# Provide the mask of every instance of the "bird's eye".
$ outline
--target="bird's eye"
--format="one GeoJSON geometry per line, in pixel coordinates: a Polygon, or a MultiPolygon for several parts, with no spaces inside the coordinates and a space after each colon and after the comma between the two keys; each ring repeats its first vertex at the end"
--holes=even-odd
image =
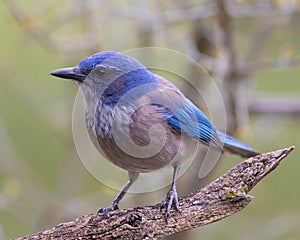
{"type": "Polygon", "coordinates": [[[95,68],[94,70],[98,76],[101,77],[105,76],[107,72],[107,67],[102,65],[100,65],[96,67],[95,68]]]}

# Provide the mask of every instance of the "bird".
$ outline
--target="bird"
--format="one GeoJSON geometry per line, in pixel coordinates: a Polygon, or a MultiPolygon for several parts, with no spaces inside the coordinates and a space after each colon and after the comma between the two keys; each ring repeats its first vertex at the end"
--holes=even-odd
{"type": "Polygon", "coordinates": [[[168,219],[172,207],[179,211],[178,197],[176,183],[181,165],[194,147],[198,144],[202,144],[215,151],[228,152],[247,158],[260,154],[244,143],[231,136],[216,130],[211,122],[198,107],[193,104],[175,85],[163,77],[152,72],[136,59],[120,52],[112,51],[102,51],[94,54],[81,60],[76,66],[58,69],[51,72],[50,75],[60,78],[72,80],[83,94],[84,100],[86,126],[90,137],[97,150],[109,161],[128,172],[128,182],[109,206],[99,209],[98,213],[106,214],[110,211],[119,209],[119,203],[128,190],[137,179],[141,173],[148,173],[162,168],[169,165],[173,167],[173,175],[170,189],[165,199],[161,202],[160,209],[166,208],[164,218],[168,219]]]}

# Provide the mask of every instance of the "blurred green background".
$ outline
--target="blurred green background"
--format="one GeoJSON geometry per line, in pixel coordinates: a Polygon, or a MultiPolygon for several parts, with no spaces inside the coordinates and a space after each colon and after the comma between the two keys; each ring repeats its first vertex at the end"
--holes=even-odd
{"type": "MultiPolygon", "coordinates": [[[[202,2],[192,1],[46,1],[0,1],[0,27],[1,31],[0,58],[1,77],[0,102],[0,239],[14,238],[36,232],[85,214],[94,212],[100,207],[108,204],[115,197],[116,192],[105,187],[91,176],[79,159],[73,142],[71,117],[74,99],[77,93],[76,86],[67,81],[60,81],[49,76],[49,72],[57,68],[76,64],[82,58],[94,52],[102,50],[114,50],[123,51],[140,46],[154,46],[172,48],[186,53],[185,43],[197,21],[188,19],[182,22],[168,23],[172,17],[164,19],[164,25],[147,21],[143,22],[138,19],[154,11],[161,13],[180,13],[180,9],[201,6],[202,2]],[[149,9],[144,14],[140,9],[149,9]]],[[[255,198],[249,206],[239,213],[219,222],[189,232],[187,239],[273,239],[300,239],[299,225],[300,221],[299,158],[300,134],[299,113],[300,85],[300,68],[295,64],[290,68],[288,59],[300,59],[299,2],[295,1],[265,1],[271,3],[278,9],[287,9],[292,6],[293,10],[285,14],[281,23],[270,31],[266,45],[260,54],[262,59],[269,61],[282,60],[283,64],[277,67],[264,68],[251,74],[251,83],[246,83],[247,92],[250,98],[268,97],[279,99],[292,99],[296,109],[292,109],[290,113],[251,113],[248,122],[235,131],[235,135],[263,153],[295,144],[296,149],[279,167],[276,171],[259,183],[251,193],[255,198]]],[[[234,22],[236,29],[235,35],[238,55],[244,55],[248,46],[248,42],[264,19],[259,17],[238,17],[234,22]]],[[[239,161],[237,157],[226,155],[209,180],[215,179],[239,161]]],[[[126,198],[120,207],[128,207],[138,204],[137,195],[133,195],[126,198]]],[[[147,194],[146,204],[153,204],[161,201],[164,195],[158,196],[147,194]]],[[[235,2],[243,7],[248,1],[235,2]]],[[[271,22],[276,20],[271,15],[271,22]]]]}

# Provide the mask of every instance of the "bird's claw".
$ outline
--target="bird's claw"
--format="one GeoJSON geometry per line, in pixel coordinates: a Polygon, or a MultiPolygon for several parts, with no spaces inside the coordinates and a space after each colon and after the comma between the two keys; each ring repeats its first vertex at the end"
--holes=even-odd
{"type": "Polygon", "coordinates": [[[112,204],[106,207],[102,208],[99,209],[97,213],[98,214],[102,214],[106,215],[109,211],[111,211],[119,209],[118,205],[113,203],[112,204]]]}
{"type": "Polygon", "coordinates": [[[166,221],[170,215],[170,211],[173,204],[174,205],[176,210],[179,211],[179,208],[178,197],[176,189],[171,189],[168,193],[166,198],[165,200],[161,202],[160,207],[160,211],[162,211],[162,208],[165,207],[166,207],[166,211],[165,215],[166,221]]]}

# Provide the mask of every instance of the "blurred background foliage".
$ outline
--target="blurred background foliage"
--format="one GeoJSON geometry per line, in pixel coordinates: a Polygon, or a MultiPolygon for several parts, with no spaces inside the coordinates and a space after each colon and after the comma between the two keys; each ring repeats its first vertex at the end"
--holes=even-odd
{"type": "MultiPolygon", "coordinates": [[[[69,82],[49,78],[48,73],[54,69],[75,64],[84,57],[95,52],[106,50],[124,51],[133,48],[149,46],[171,48],[191,56],[204,66],[216,81],[223,94],[227,117],[227,130],[262,152],[273,150],[291,145],[300,146],[300,126],[299,122],[300,106],[300,44],[300,0],[272,0],[262,1],[248,0],[214,1],[178,0],[174,1],[146,0],[99,1],[93,0],[37,1],[1,0],[0,5],[0,27],[1,31],[0,60],[1,75],[0,104],[0,239],[7,239],[32,233],[96,210],[109,203],[117,193],[95,180],[84,167],[78,156],[73,142],[71,121],[73,102],[78,89],[69,82]]],[[[297,147],[293,154],[272,174],[261,182],[251,193],[255,198],[252,204],[241,212],[223,221],[198,229],[183,233],[170,239],[277,239],[300,239],[299,225],[300,221],[299,160],[299,151],[297,147]]],[[[161,201],[166,191],[157,194],[131,195],[120,205],[126,207],[142,204],[151,204],[161,201]]],[[[192,170],[180,180],[181,193],[186,193],[203,185],[192,170]]],[[[215,179],[241,159],[226,155],[205,182],[215,179]]],[[[202,85],[201,78],[191,71],[191,77],[197,86],[204,89],[210,87],[202,85]]],[[[201,100],[182,85],[186,94],[201,107],[201,100]]]]}

